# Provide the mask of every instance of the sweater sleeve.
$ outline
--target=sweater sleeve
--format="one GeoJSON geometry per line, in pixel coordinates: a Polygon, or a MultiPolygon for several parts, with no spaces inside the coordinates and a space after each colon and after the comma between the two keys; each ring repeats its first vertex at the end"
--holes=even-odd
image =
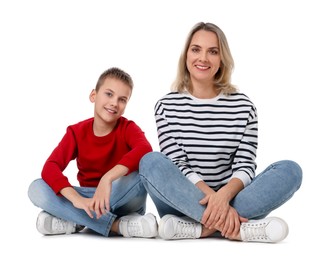
{"type": "Polygon", "coordinates": [[[68,127],[66,132],[62,139],[57,146],[53,151],[46,161],[43,167],[41,175],[43,179],[52,189],[57,195],[60,195],[60,190],[66,187],[70,187],[72,186],[69,182],[68,178],[62,173],[68,165],[70,161],[75,159],[77,152],[76,143],[72,129],[68,127]]]}
{"type": "Polygon", "coordinates": [[[157,129],[159,144],[161,152],[171,159],[175,165],[179,168],[183,175],[185,176],[194,184],[202,180],[196,172],[192,170],[186,153],[178,143],[170,128],[168,122],[164,113],[164,109],[163,105],[161,101],[158,101],[155,107],[155,117],[157,129]]]}
{"type": "Polygon", "coordinates": [[[118,163],[119,164],[126,166],[129,170],[128,174],[138,170],[139,166],[140,159],[147,153],[152,151],[152,147],[151,145],[145,136],[145,134],[137,124],[133,121],[129,121],[125,128],[123,132],[126,143],[130,150],[122,157],[118,163]]]}
{"type": "Polygon", "coordinates": [[[255,160],[256,158],[256,154],[258,143],[258,120],[256,108],[252,105],[249,115],[246,127],[244,133],[237,150],[234,158],[232,167],[233,169],[233,174],[231,178],[236,178],[240,179],[243,183],[245,188],[249,184],[255,176],[256,164],[255,160]]]}

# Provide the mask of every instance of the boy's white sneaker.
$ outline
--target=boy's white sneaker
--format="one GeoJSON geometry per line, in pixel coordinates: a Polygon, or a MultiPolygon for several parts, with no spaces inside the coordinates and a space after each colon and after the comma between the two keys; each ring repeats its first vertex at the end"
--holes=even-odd
{"type": "Polygon", "coordinates": [[[56,217],[44,211],[41,211],[38,216],[37,218],[36,227],[38,231],[42,234],[47,235],[66,234],[70,234],[78,232],[84,228],[84,227],[76,225],[77,224],[56,217]]]}
{"type": "Polygon", "coordinates": [[[157,236],[158,225],[156,219],[156,218],[153,214],[149,213],[145,214],[146,215],[141,215],[137,213],[134,213],[129,215],[120,218],[119,227],[120,233],[125,237],[133,237],[152,238],[157,236]]]}
{"type": "Polygon", "coordinates": [[[159,230],[159,236],[164,239],[170,240],[171,239],[195,239],[200,237],[201,235],[202,229],[202,225],[198,222],[195,221],[188,217],[180,217],[173,215],[170,214],[163,216],[160,221],[159,230]]]}
{"type": "Polygon", "coordinates": [[[241,223],[240,232],[241,237],[242,241],[253,242],[261,242],[274,243],[279,242],[286,238],[289,232],[288,226],[286,222],[280,218],[274,217],[268,217],[268,218],[257,220],[250,220],[244,223],[241,223]]]}

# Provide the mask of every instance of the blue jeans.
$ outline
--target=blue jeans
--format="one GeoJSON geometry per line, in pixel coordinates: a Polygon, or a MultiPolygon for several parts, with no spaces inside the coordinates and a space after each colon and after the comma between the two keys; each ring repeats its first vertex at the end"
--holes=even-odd
{"type": "MultiPolygon", "coordinates": [[[[139,170],[142,181],[157,209],[160,217],[166,214],[172,214],[180,216],[186,215],[200,223],[206,206],[202,205],[198,202],[206,195],[200,190],[181,173],[177,166],[168,158],[160,152],[152,152],[145,155],[140,162],[140,168],[139,170]]],[[[284,160],[272,164],[254,178],[252,182],[241,191],[237,195],[230,203],[237,211],[240,216],[250,219],[260,219],[266,217],[269,213],[288,201],[299,188],[302,181],[302,171],[299,165],[292,161],[284,160]]]]}
{"type": "MultiPolygon", "coordinates": [[[[145,214],[147,193],[140,179],[138,172],[134,172],[117,180],[112,183],[112,188],[110,202],[110,212],[109,212],[98,219],[94,216],[92,220],[84,210],[74,207],[72,203],[64,197],[56,195],[49,185],[42,179],[34,180],[30,185],[28,191],[28,195],[32,203],[36,206],[55,216],[84,226],[104,236],[108,236],[112,225],[116,218],[135,212],[141,214],[145,214]]],[[[73,187],[81,196],[88,198],[92,198],[95,192],[96,188],[88,187],[73,187]]]]}

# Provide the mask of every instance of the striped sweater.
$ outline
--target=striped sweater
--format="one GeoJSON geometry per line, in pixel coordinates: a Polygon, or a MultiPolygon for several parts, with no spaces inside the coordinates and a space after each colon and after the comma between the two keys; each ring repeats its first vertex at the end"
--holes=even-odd
{"type": "Polygon", "coordinates": [[[211,99],[198,99],[187,93],[183,93],[171,92],[161,98],[155,105],[155,115],[160,151],[169,157],[179,168],[184,175],[194,184],[202,180],[209,186],[216,191],[224,185],[232,178],[239,178],[246,187],[255,175],[256,164],[255,160],[258,141],[258,123],[257,112],[255,106],[245,94],[239,93],[235,93],[228,96],[220,95],[211,99]]]}

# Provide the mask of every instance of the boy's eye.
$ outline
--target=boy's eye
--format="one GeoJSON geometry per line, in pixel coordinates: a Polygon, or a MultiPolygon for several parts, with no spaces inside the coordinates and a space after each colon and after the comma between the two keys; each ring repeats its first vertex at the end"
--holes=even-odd
{"type": "Polygon", "coordinates": [[[112,96],[112,94],[113,93],[109,92],[104,93],[108,96],[112,96]]]}
{"type": "Polygon", "coordinates": [[[127,100],[123,98],[119,100],[121,101],[119,102],[126,103],[127,103],[127,100]]]}

